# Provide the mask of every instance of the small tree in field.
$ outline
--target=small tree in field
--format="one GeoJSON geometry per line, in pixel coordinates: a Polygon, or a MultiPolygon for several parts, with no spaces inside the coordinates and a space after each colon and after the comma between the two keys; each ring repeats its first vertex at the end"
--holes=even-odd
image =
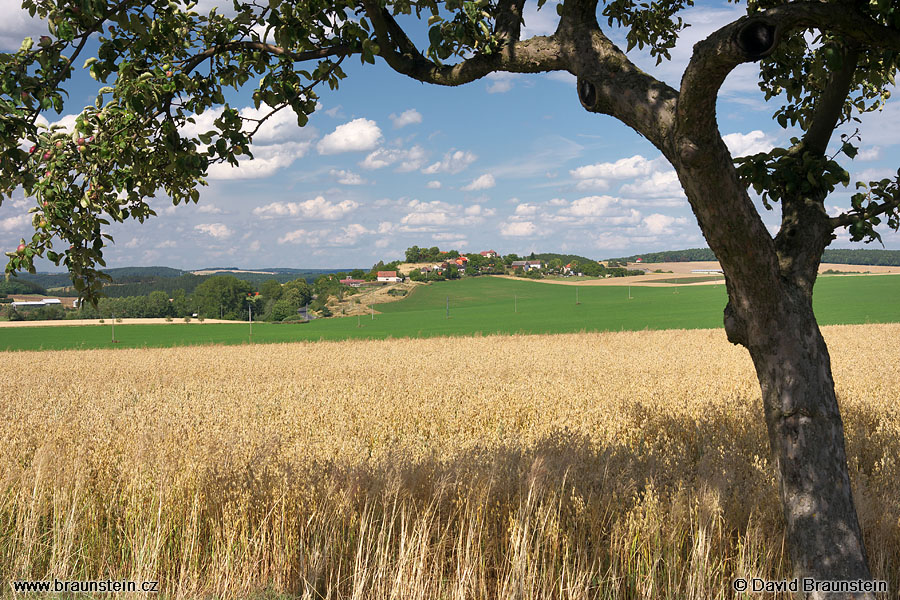
{"type": "MultiPolygon", "coordinates": [[[[698,43],[677,89],[642,71],[608,38],[598,21],[627,29],[627,45],[645,47],[660,60],[667,58],[684,24],[679,14],[692,0],[635,1],[565,0],[557,6],[560,22],[553,35],[520,39],[524,0],[366,0],[234,2],[235,15],[200,14],[176,1],[67,2],[25,0],[23,7],[47,20],[50,34],[0,58],[0,190],[5,198],[21,187],[35,201],[35,235],[9,254],[8,272],[32,268],[35,255],[67,266],[81,295],[91,300],[99,289],[104,223],[153,216],[146,200],[159,191],[176,203],[199,200],[198,188],[210,164],[250,158],[250,143],[261,122],[247,120],[224,101],[223,88],[238,88],[260,74],[253,96],[256,107],[293,110],[301,127],[315,108],[318,89],[339,86],[342,61],[354,55],[371,64],[380,59],[399,73],[430,84],[461,85],[499,71],[531,73],[561,70],[577,76],[577,98],[586,111],[614,117],[648,139],[674,167],[702,231],[724,270],[729,299],[724,318],[728,339],[749,349],[758,374],[793,566],[797,576],[845,580],[870,578],[849,481],[843,431],[827,350],[812,310],[812,295],[821,254],[839,229],[848,228],[853,240],[877,240],[876,225],[900,226],[900,181],[888,178],[862,188],[842,214],[830,217],[823,204],[837,184],[849,181],[846,171],[826,152],[836,127],[882,105],[894,80],[900,48],[900,9],[892,2],[752,0],[745,15],[698,43]],[[735,66],[756,61],[766,97],[787,99],[775,112],[779,124],[800,130],[789,147],[740,159],[731,157],[717,126],[715,108],[720,85],[735,66]],[[79,60],[103,86],[95,106],[81,112],[72,131],[38,129],[35,118],[44,110],[63,108],[63,88],[79,60]],[[779,202],[783,221],[777,235],[771,237],[747,192],[751,185],[768,206],[779,202]],[[191,116],[224,104],[213,130],[187,138],[180,131],[191,116]],[[427,29],[428,47],[419,47],[405,27],[427,29]],[[100,35],[97,56],[82,57],[88,37],[100,35]],[[52,240],[64,240],[65,251],[54,250],[52,240]]],[[[846,159],[858,152],[851,138],[839,145],[846,159]]]]}

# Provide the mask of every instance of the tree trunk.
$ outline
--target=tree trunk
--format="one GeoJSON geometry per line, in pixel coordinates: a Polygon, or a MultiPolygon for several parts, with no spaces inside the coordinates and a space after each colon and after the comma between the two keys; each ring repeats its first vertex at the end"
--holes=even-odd
{"type": "MultiPolygon", "coordinates": [[[[773,240],[736,175],[731,158],[715,129],[707,139],[676,138],[669,153],[702,231],[725,272],[729,301],[725,311],[725,326],[729,341],[749,349],[760,383],[771,454],[779,485],[788,545],[795,578],[822,581],[871,581],[852,495],[845,450],[843,427],[835,393],[828,351],[812,311],[812,289],[822,250],[830,241],[831,231],[812,226],[815,231],[801,231],[806,243],[794,245],[795,233],[773,240]],[[815,253],[814,260],[805,255],[815,253]]],[[[800,595],[812,599],[875,598],[871,593],[824,594],[814,592],[800,595]]],[[[695,138],[702,127],[691,128],[695,138]]]]}
{"type": "MultiPolygon", "coordinates": [[[[749,329],[754,330],[746,344],[753,360],[760,383],[771,454],[778,479],[786,530],[787,544],[792,558],[794,577],[823,581],[845,580],[851,581],[871,579],[852,495],[845,450],[843,426],[835,393],[828,351],[813,314],[810,298],[797,287],[782,294],[784,301],[775,314],[754,321],[749,329]]],[[[874,598],[870,593],[824,594],[814,592],[805,596],[811,599],[874,598]]]]}

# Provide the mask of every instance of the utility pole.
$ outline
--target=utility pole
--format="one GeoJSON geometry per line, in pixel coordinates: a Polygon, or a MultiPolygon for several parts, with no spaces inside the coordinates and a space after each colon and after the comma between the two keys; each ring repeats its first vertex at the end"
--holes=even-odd
{"type": "Polygon", "coordinates": [[[251,344],[252,342],[252,302],[249,306],[248,320],[249,322],[249,340],[251,344]]]}
{"type": "Polygon", "coordinates": [[[576,293],[576,300],[575,304],[577,305],[580,304],[578,294],[578,288],[577,285],[575,289],[576,293]]]}
{"type": "Polygon", "coordinates": [[[631,286],[628,286],[628,299],[632,299],[631,290],[631,286]]]}
{"type": "Polygon", "coordinates": [[[111,341],[112,343],[116,343],[115,332],[115,315],[111,315],[111,319],[112,331],[111,341]]]}
{"type": "Polygon", "coordinates": [[[518,295],[514,294],[514,312],[517,313],[517,296],[518,295]]]}
{"type": "Polygon", "coordinates": [[[449,303],[449,296],[447,296],[446,299],[446,318],[448,319],[450,318],[449,303]]]}

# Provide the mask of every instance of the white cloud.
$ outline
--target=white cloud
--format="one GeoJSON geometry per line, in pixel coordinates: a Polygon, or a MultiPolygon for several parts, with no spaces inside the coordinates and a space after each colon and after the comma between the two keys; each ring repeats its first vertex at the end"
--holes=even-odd
{"type": "Polygon", "coordinates": [[[683,192],[675,170],[670,170],[653,173],[649,179],[645,179],[636,183],[623,185],[620,191],[622,195],[644,198],[664,198],[683,197],[683,192]]]}
{"type": "Polygon", "coordinates": [[[199,224],[194,227],[194,229],[217,239],[226,239],[235,233],[223,223],[213,223],[211,224],[199,224]]]}
{"type": "Polygon", "coordinates": [[[619,204],[619,199],[609,196],[589,196],[575,200],[566,208],[560,210],[560,214],[568,215],[576,217],[598,217],[610,214],[610,208],[618,208],[619,204]]]}
{"type": "Polygon", "coordinates": [[[877,146],[873,146],[873,147],[860,150],[856,156],[856,160],[863,161],[873,161],[877,160],[881,158],[881,147],[877,146]]]}
{"type": "Polygon", "coordinates": [[[465,207],[464,214],[471,217],[476,217],[481,216],[488,217],[496,215],[496,210],[492,208],[484,208],[483,206],[476,204],[465,207]]]}
{"type": "Polygon", "coordinates": [[[427,188],[432,189],[440,189],[442,185],[440,181],[434,180],[433,181],[429,181],[427,184],[427,188]]]}
{"type": "Polygon", "coordinates": [[[486,90],[489,94],[500,93],[504,93],[510,91],[513,87],[516,80],[522,78],[521,74],[505,72],[492,72],[485,78],[488,82],[486,90]]]}
{"type": "Polygon", "coordinates": [[[358,203],[351,200],[344,200],[338,203],[329,202],[321,195],[313,199],[298,203],[294,202],[276,202],[254,209],[252,214],[265,218],[286,217],[300,217],[315,220],[338,220],[351,212],[358,207],[358,203]]]}
{"type": "Polygon", "coordinates": [[[277,171],[291,165],[296,160],[304,156],[309,148],[311,142],[288,142],[283,144],[275,144],[268,146],[259,146],[253,145],[250,150],[253,154],[253,161],[248,158],[238,159],[240,163],[237,167],[224,163],[218,163],[209,167],[209,179],[260,179],[272,175],[277,171]]]}
{"type": "Polygon", "coordinates": [[[556,30],[560,18],[556,9],[556,3],[547,2],[539,11],[536,3],[526,3],[523,10],[523,19],[524,23],[521,32],[521,39],[526,39],[533,36],[550,35],[556,30]]]}
{"type": "Polygon", "coordinates": [[[423,170],[424,174],[434,174],[440,172],[446,172],[454,174],[461,172],[477,160],[477,156],[471,152],[458,150],[446,153],[443,160],[434,163],[423,170]]]}
{"type": "MultiPolygon", "coordinates": [[[[254,146],[275,143],[280,143],[291,140],[308,140],[313,134],[314,128],[300,127],[297,122],[297,115],[287,107],[268,116],[272,111],[272,107],[262,103],[259,109],[251,106],[240,109],[240,115],[247,119],[259,120],[266,118],[253,137],[254,146]]],[[[243,129],[252,131],[257,125],[255,121],[245,123],[243,129]]]]}
{"type": "Polygon", "coordinates": [[[31,223],[31,215],[27,214],[23,214],[17,216],[0,219],[0,231],[9,232],[22,229],[31,223]]]}
{"type": "Polygon", "coordinates": [[[437,233],[430,236],[436,241],[453,241],[466,245],[466,239],[464,235],[457,234],[453,233],[437,233]]]}
{"type": "Polygon", "coordinates": [[[172,240],[165,240],[154,246],[159,249],[177,248],[177,243],[172,240]]]}
{"type": "Polygon", "coordinates": [[[53,122],[49,122],[43,115],[39,115],[36,120],[36,123],[46,125],[49,127],[58,126],[62,127],[65,132],[73,132],[77,116],[76,114],[68,114],[53,122]]]}
{"type": "Polygon", "coordinates": [[[626,202],[619,198],[606,195],[602,196],[589,196],[580,198],[561,208],[556,215],[549,215],[544,218],[551,221],[573,224],[598,224],[610,226],[633,226],[639,224],[641,220],[641,213],[637,210],[626,207],[626,202]]]}
{"type": "Polygon", "coordinates": [[[496,184],[494,177],[490,174],[485,174],[476,178],[469,184],[463,187],[462,190],[467,191],[475,191],[493,188],[496,184]]]}
{"type": "Polygon", "coordinates": [[[365,151],[374,149],[382,137],[382,133],[375,121],[359,118],[339,126],[331,133],[323,137],[317,145],[318,153],[327,155],[353,151],[365,151]]]}
{"type": "Polygon", "coordinates": [[[197,209],[197,213],[208,214],[222,214],[224,210],[210,203],[205,204],[201,204],[197,209]]]}
{"type": "Polygon", "coordinates": [[[410,211],[400,219],[404,231],[420,231],[438,227],[451,226],[469,226],[482,222],[485,217],[495,215],[494,209],[486,209],[477,204],[465,207],[439,201],[423,202],[416,200],[412,200],[405,205],[410,211]]]}
{"type": "Polygon", "coordinates": [[[304,229],[298,229],[288,232],[277,239],[279,244],[293,243],[297,244],[306,242],[311,243],[320,237],[304,229]]]}
{"type": "Polygon", "coordinates": [[[409,109],[399,115],[392,114],[389,116],[395,128],[401,128],[413,124],[418,124],[422,122],[422,115],[414,109],[409,109]]]}
{"type": "Polygon", "coordinates": [[[576,183],[576,189],[583,191],[593,190],[598,191],[605,191],[611,186],[607,180],[590,178],[591,179],[582,179],[576,183]]]}
{"type": "Polygon", "coordinates": [[[374,231],[368,229],[360,224],[350,224],[341,228],[340,232],[329,237],[329,245],[344,246],[351,246],[356,245],[360,237],[364,235],[375,233],[374,231]]]}
{"type": "Polygon", "coordinates": [[[367,155],[365,159],[359,163],[361,167],[372,170],[386,167],[394,164],[399,163],[397,171],[402,172],[407,172],[419,169],[425,164],[426,152],[421,146],[416,145],[407,150],[397,149],[380,148],[367,155]]]}
{"type": "MultiPolygon", "coordinates": [[[[262,125],[255,135],[249,149],[253,156],[252,160],[245,156],[238,157],[239,166],[235,167],[227,163],[217,163],[209,167],[208,178],[229,180],[265,178],[270,176],[280,169],[290,166],[297,159],[307,154],[317,130],[311,127],[299,127],[293,112],[286,109],[272,114],[262,125]]],[[[214,122],[223,112],[222,107],[205,111],[199,115],[194,116],[195,123],[188,123],[179,129],[182,136],[192,137],[216,129],[214,122]]],[[[247,119],[261,120],[272,111],[271,107],[264,104],[260,108],[246,107],[239,111],[241,116],[247,119]]],[[[257,126],[254,121],[246,121],[243,126],[244,131],[248,132],[257,126]]]]}
{"type": "Polygon", "coordinates": [[[649,233],[655,235],[670,234],[674,232],[672,228],[676,225],[681,226],[688,224],[686,217],[673,217],[666,215],[655,213],[644,218],[641,223],[649,233]]]}
{"type": "Polygon", "coordinates": [[[229,180],[238,179],[255,179],[269,177],[280,169],[290,166],[295,160],[304,156],[311,145],[310,142],[286,142],[286,143],[261,146],[251,145],[251,151],[254,156],[252,160],[248,158],[239,159],[239,165],[236,167],[226,163],[218,163],[209,167],[208,178],[229,180]]]}
{"type": "Polygon", "coordinates": [[[4,15],[0,22],[0,50],[17,51],[25,37],[33,37],[36,41],[39,36],[47,34],[47,25],[37,17],[30,17],[27,11],[23,10],[21,0],[0,0],[0,14],[4,15]]]}
{"type": "Polygon", "coordinates": [[[536,215],[539,209],[538,205],[534,204],[524,203],[516,206],[515,213],[516,216],[532,216],[536,215]]]}
{"type": "Polygon", "coordinates": [[[614,162],[597,163],[592,165],[583,166],[570,171],[571,176],[577,179],[589,180],[606,179],[624,179],[650,174],[654,167],[654,162],[640,155],[636,155],[629,158],[625,158],[614,162]]]}
{"type": "Polygon", "coordinates": [[[330,172],[331,175],[336,177],[338,183],[345,185],[363,185],[368,182],[358,174],[348,170],[340,170],[332,169],[330,172]]]}
{"type": "Polygon", "coordinates": [[[419,226],[426,225],[432,225],[436,226],[447,225],[451,223],[451,215],[443,211],[430,211],[428,212],[416,212],[405,215],[400,221],[405,225],[419,226]]]}
{"type": "Polygon", "coordinates": [[[531,236],[536,233],[537,229],[533,222],[527,221],[523,221],[519,222],[514,222],[503,224],[500,228],[501,235],[505,237],[522,237],[531,236]]]}
{"type": "Polygon", "coordinates": [[[774,139],[764,133],[760,130],[755,130],[746,134],[738,133],[732,133],[723,136],[723,140],[727,145],[732,156],[737,157],[751,155],[763,152],[769,152],[774,146],[774,139]]]}

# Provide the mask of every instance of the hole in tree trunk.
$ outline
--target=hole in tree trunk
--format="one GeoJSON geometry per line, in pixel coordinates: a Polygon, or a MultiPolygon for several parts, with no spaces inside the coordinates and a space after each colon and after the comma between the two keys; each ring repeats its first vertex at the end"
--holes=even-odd
{"type": "Polygon", "coordinates": [[[585,79],[579,79],[577,85],[579,98],[582,104],[586,109],[590,110],[594,108],[597,101],[597,92],[595,86],[589,81],[585,79]]]}
{"type": "Polygon", "coordinates": [[[762,58],[771,52],[776,47],[776,27],[761,20],[751,21],[738,32],[737,41],[738,45],[741,49],[750,59],[755,60],[762,58]]]}

